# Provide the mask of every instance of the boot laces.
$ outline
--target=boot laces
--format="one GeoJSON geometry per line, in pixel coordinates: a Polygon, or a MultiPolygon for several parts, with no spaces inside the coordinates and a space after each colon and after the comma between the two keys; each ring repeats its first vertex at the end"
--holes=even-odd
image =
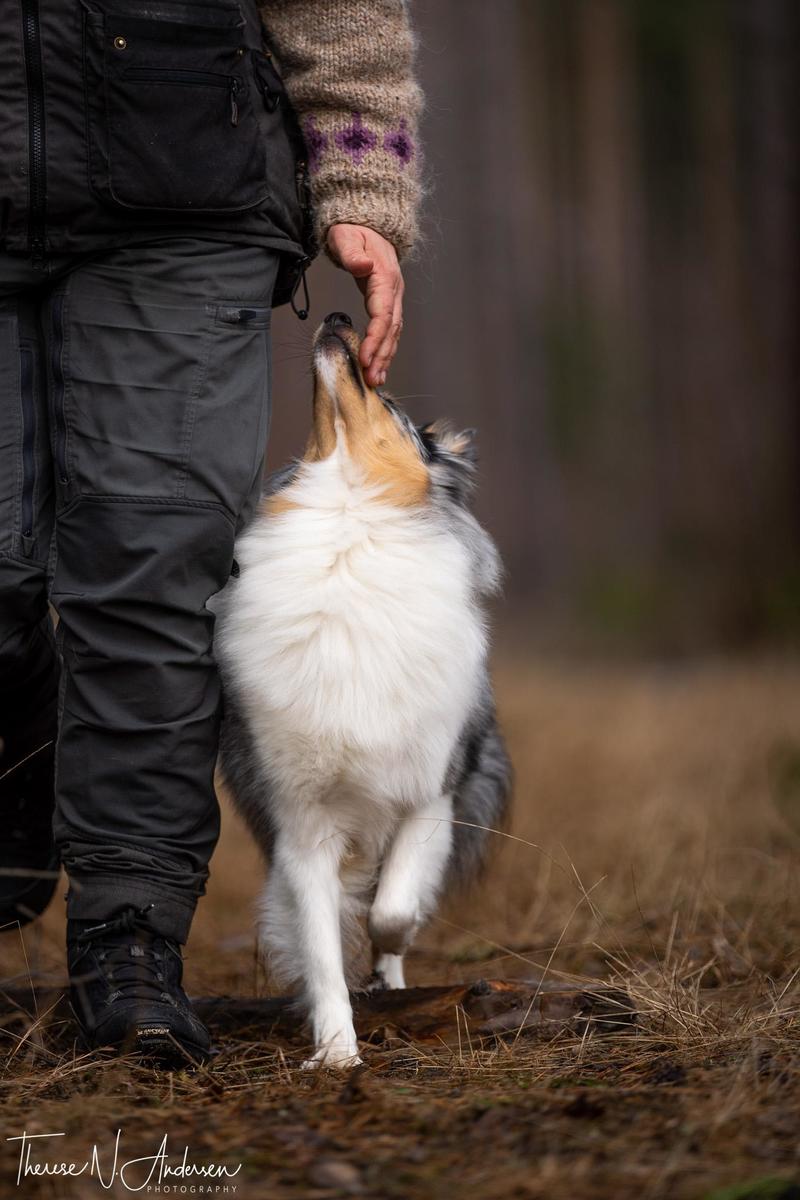
{"type": "Polygon", "coordinates": [[[113,990],[110,999],[133,999],[145,1001],[171,999],[167,990],[163,970],[163,952],[157,945],[164,940],[150,926],[146,915],[151,905],[140,910],[130,906],[108,921],[83,931],[78,939],[81,944],[91,944],[100,963],[103,973],[113,990]]]}

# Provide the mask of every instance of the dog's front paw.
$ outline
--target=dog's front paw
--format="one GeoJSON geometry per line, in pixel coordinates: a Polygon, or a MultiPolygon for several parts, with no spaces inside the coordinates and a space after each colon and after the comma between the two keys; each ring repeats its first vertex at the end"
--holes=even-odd
{"type": "Polygon", "coordinates": [[[311,1057],[302,1063],[302,1070],[312,1070],[320,1068],[326,1068],[338,1070],[346,1070],[362,1064],[362,1060],[359,1056],[356,1041],[338,1041],[330,1042],[319,1047],[311,1057]]]}
{"type": "Polygon", "coordinates": [[[347,1006],[331,1005],[321,1006],[312,1014],[311,1027],[315,1049],[312,1057],[303,1063],[303,1069],[309,1070],[321,1067],[344,1070],[360,1064],[357,1040],[352,1018],[352,1013],[348,1002],[347,1006]]]}

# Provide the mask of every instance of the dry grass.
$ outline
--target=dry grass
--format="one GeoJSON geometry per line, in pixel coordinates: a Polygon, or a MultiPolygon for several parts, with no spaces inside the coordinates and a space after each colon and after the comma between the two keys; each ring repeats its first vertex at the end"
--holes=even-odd
{"type": "MultiPolygon", "coordinates": [[[[556,978],[604,978],[627,987],[641,1015],[636,1034],[616,1037],[519,1038],[479,1047],[462,1021],[449,1046],[404,1044],[399,1038],[367,1050],[367,1064],[348,1080],[296,1070],[301,1048],[232,1038],[207,1070],[155,1076],[139,1066],[76,1054],[66,1029],[34,1027],[24,1044],[10,1040],[0,1082],[5,1133],[65,1131],[63,1155],[82,1159],[93,1142],[109,1148],[121,1126],[125,1158],[153,1153],[166,1132],[173,1150],[189,1144],[192,1159],[240,1163],[236,1197],[450,1197],[463,1186],[472,1198],[699,1198],[747,1181],[761,1180],[760,1190],[724,1193],[731,1196],[794,1196],[780,1181],[800,1179],[800,1077],[797,1010],[800,997],[798,842],[800,835],[800,664],[718,662],[670,667],[521,667],[501,660],[497,674],[502,712],[519,775],[513,838],[502,839],[484,888],[448,908],[424,935],[409,965],[412,983],[548,972],[556,978]]],[[[248,906],[261,877],[258,859],[228,811],[213,877],[189,944],[188,987],[193,993],[250,993],[265,986],[254,967],[248,906]]],[[[57,904],[42,923],[0,944],[0,969],[6,978],[62,978],[62,915],[57,904]]],[[[27,1179],[20,1194],[69,1198],[101,1194],[96,1180],[27,1179]]],[[[5,1147],[0,1180],[12,1187],[17,1157],[5,1147]]]]}

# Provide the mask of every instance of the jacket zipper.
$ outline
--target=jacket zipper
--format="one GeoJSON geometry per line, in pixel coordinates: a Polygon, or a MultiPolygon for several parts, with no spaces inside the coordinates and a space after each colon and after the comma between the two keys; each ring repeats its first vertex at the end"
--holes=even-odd
{"type": "Polygon", "coordinates": [[[177,69],[167,69],[143,67],[130,67],[125,72],[124,78],[148,82],[165,82],[183,85],[198,85],[225,88],[229,91],[231,124],[235,127],[239,122],[239,110],[237,98],[240,90],[239,78],[217,73],[177,69]]]}
{"type": "Polygon", "coordinates": [[[29,246],[33,262],[40,265],[45,255],[46,177],[45,148],[44,91],[38,0],[22,0],[24,50],[29,110],[29,150],[30,170],[29,193],[29,246]]]}
{"type": "Polygon", "coordinates": [[[63,342],[63,317],[64,299],[63,295],[57,295],[53,301],[52,316],[52,333],[51,362],[53,405],[55,421],[55,455],[58,478],[62,484],[69,483],[66,463],[66,427],[64,411],[64,401],[65,385],[62,358],[63,342]]]}
{"type": "Polygon", "coordinates": [[[31,538],[33,527],[33,502],[35,482],[35,443],[36,429],[33,352],[28,347],[20,347],[20,383],[22,414],[22,440],[23,482],[21,502],[21,528],[23,536],[31,538]]]}

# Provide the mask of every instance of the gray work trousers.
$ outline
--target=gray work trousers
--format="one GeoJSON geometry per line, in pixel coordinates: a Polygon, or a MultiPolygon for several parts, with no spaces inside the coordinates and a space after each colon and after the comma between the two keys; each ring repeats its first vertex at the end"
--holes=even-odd
{"type": "Polygon", "coordinates": [[[188,237],[109,251],[101,256],[35,268],[26,260],[0,254],[0,725],[59,688],[55,836],[70,880],[68,916],[103,920],[125,904],[152,905],[150,920],[161,933],[184,943],[218,835],[219,817],[213,783],[222,697],[212,647],[214,619],[205,602],[225,585],[232,568],[234,540],[257,504],[268,429],[271,299],[279,258],[270,250],[188,237]],[[60,617],[54,643],[47,599],[60,617]]]}

